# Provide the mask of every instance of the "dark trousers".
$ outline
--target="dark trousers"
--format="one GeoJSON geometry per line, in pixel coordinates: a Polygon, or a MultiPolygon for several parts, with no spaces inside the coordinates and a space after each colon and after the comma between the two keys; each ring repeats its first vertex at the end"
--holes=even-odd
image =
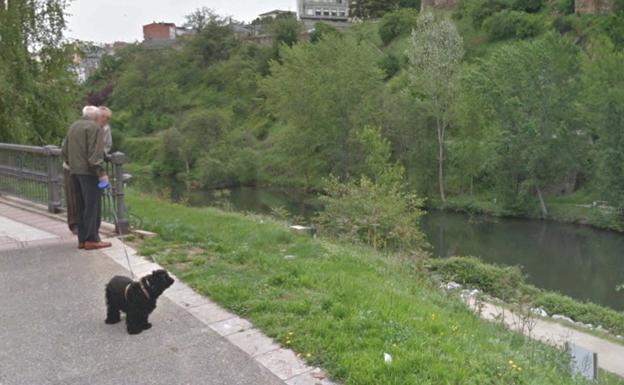
{"type": "Polygon", "coordinates": [[[101,210],[100,205],[101,199],[101,191],[98,187],[98,178],[94,175],[72,175],[72,180],[74,184],[74,188],[76,208],[76,217],[78,228],[78,239],[80,243],[87,242],[100,242],[98,230],[101,219],[101,210]]]}
{"type": "Polygon", "coordinates": [[[64,169],[64,174],[63,178],[67,215],[67,223],[69,228],[71,232],[77,233],[76,206],[75,200],[74,185],[71,174],[68,169],[64,169]]]}

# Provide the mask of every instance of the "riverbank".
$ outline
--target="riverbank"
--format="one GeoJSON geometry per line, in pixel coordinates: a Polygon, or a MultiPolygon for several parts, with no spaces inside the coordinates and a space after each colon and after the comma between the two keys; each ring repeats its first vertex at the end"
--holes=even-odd
{"type": "MultiPolygon", "coordinates": [[[[624,224],[617,217],[614,209],[599,202],[594,202],[588,197],[573,196],[553,197],[546,199],[548,214],[544,219],[563,223],[585,225],[601,229],[619,232],[624,232],[624,224]]],[[[497,217],[509,217],[535,219],[543,219],[541,214],[537,208],[534,210],[514,211],[506,209],[492,197],[476,196],[462,195],[464,196],[451,196],[447,198],[446,202],[442,202],[438,199],[431,199],[427,201],[429,208],[466,213],[473,215],[483,215],[497,217]]]]}
{"type": "MultiPolygon", "coordinates": [[[[340,244],[293,234],[283,224],[266,217],[229,213],[209,208],[192,208],[166,202],[130,191],[127,203],[133,213],[143,218],[144,228],[158,233],[159,237],[148,240],[141,246],[141,252],[154,257],[197,290],[234,312],[249,319],[267,334],[298,352],[311,364],[323,367],[335,379],[347,384],[374,384],[502,383],[580,384],[564,372],[564,357],[556,350],[480,320],[456,298],[440,291],[427,274],[417,271],[415,261],[400,261],[360,246],[340,244]],[[392,356],[392,364],[384,363],[384,352],[392,356]]],[[[600,383],[619,383],[613,378],[604,376],[600,383]]]]}

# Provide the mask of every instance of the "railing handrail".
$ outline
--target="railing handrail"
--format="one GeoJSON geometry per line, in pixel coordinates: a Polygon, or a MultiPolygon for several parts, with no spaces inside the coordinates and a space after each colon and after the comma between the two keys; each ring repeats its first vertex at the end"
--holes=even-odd
{"type": "Polygon", "coordinates": [[[24,145],[5,143],[0,143],[0,150],[5,150],[23,152],[34,153],[44,155],[50,154],[55,155],[61,155],[61,149],[55,146],[46,146],[42,147],[29,145],[24,145]]]}
{"type": "MultiPolygon", "coordinates": [[[[49,212],[57,213],[63,205],[62,198],[62,192],[63,170],[61,158],[61,149],[56,146],[50,145],[42,147],[7,143],[0,143],[0,156],[2,152],[9,157],[0,158],[0,177],[10,178],[18,183],[31,183],[30,187],[23,187],[23,191],[28,191],[33,185],[47,196],[45,198],[40,195],[35,198],[27,193],[21,195],[27,195],[26,199],[33,200],[42,203],[47,202],[49,212]]],[[[114,210],[117,230],[122,233],[128,233],[129,225],[124,199],[124,190],[123,165],[126,161],[123,153],[117,152],[111,155],[112,175],[110,175],[113,189],[113,205],[112,210],[114,210]]],[[[15,195],[19,189],[11,188],[4,188],[0,184],[0,192],[4,191],[15,195]]]]}

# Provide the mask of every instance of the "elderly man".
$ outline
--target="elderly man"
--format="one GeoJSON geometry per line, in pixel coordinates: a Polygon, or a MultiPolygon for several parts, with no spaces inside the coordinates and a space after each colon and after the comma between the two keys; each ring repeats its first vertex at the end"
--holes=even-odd
{"type": "Polygon", "coordinates": [[[98,124],[102,129],[102,134],[104,138],[104,151],[106,158],[110,158],[110,153],[113,144],[111,128],[109,124],[110,119],[112,115],[112,111],[108,107],[104,106],[99,107],[100,112],[98,120],[98,124]]]}
{"type": "Polygon", "coordinates": [[[97,123],[100,113],[99,108],[94,106],[85,106],[82,118],[73,123],[69,129],[63,145],[62,152],[64,160],[69,166],[73,189],[75,205],[75,213],[78,235],[79,248],[89,250],[99,249],[112,246],[109,242],[101,242],[98,231],[100,218],[100,198],[101,192],[98,187],[99,182],[108,180],[102,166],[104,159],[104,137],[103,132],[97,123]]]}

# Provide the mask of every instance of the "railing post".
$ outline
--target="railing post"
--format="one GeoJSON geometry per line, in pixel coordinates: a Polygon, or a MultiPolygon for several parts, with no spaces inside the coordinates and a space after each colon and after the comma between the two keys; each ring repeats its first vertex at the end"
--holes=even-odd
{"type": "Polygon", "coordinates": [[[117,219],[116,230],[119,233],[125,234],[129,232],[129,224],[124,198],[124,185],[123,164],[125,160],[125,155],[120,152],[111,153],[111,162],[113,165],[114,188],[115,200],[115,207],[117,219]]]}
{"type": "Polygon", "coordinates": [[[46,176],[48,193],[48,211],[51,213],[56,213],[60,211],[61,203],[61,195],[59,173],[59,161],[60,163],[58,147],[53,145],[44,146],[47,165],[47,178],[46,176]]]}

